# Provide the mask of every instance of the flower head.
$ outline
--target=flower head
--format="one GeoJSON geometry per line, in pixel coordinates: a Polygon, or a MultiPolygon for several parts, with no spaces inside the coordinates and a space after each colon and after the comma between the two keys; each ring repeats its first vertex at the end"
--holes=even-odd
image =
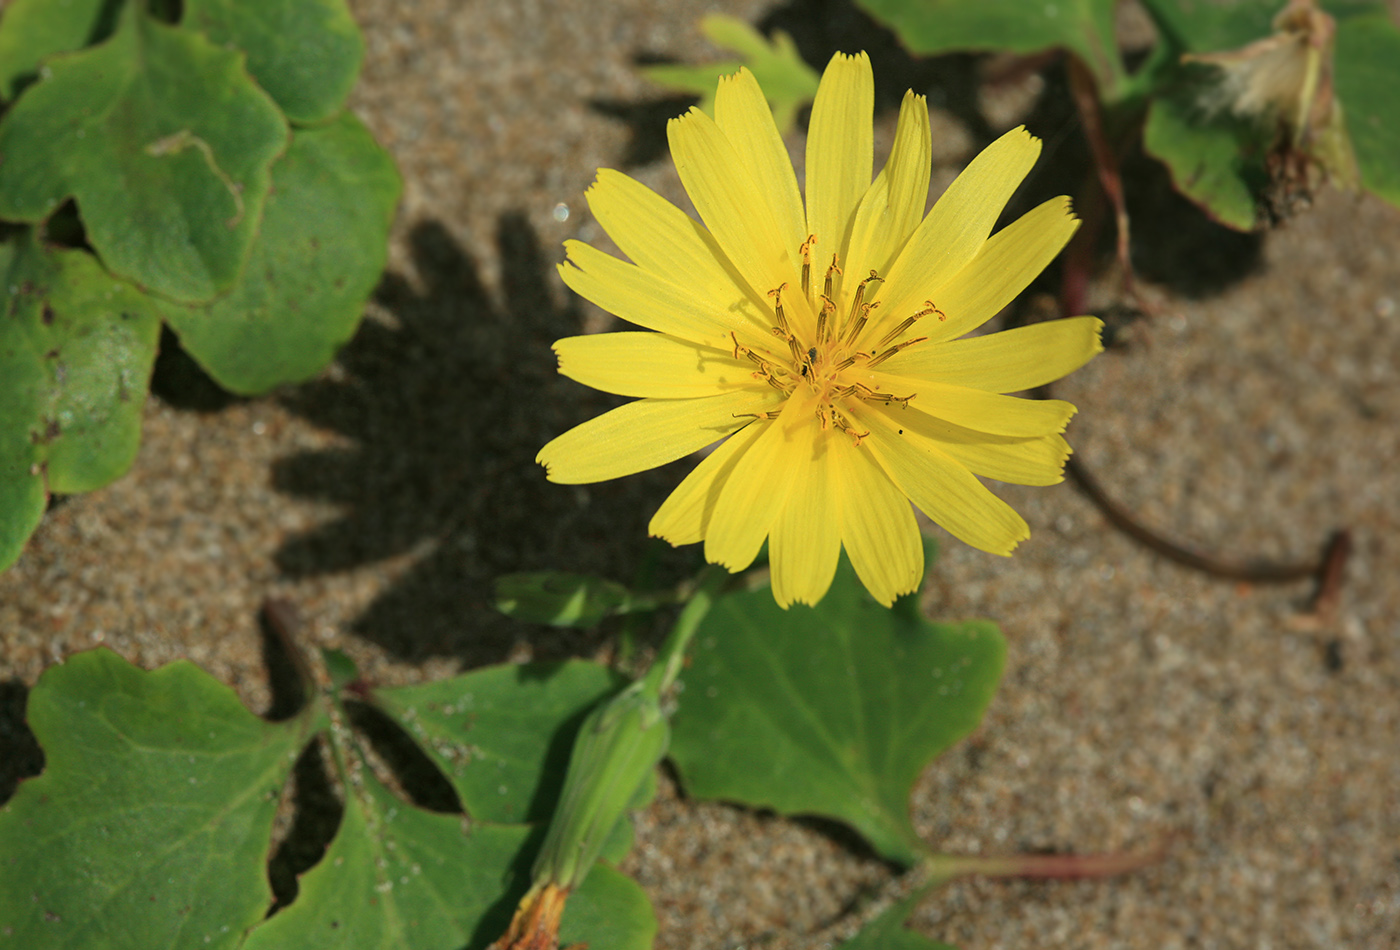
{"type": "Polygon", "coordinates": [[[748,567],[768,539],[774,596],[780,605],[817,602],[828,589],[843,545],[864,585],[883,604],[915,589],[924,574],[921,538],[910,502],[960,540],[1005,555],[1030,534],[1026,522],[976,478],[1045,486],[1059,482],[1069,447],[1060,434],[1076,409],[1066,402],[1008,396],[1066,375],[1100,351],[1099,320],[1082,316],[961,340],[1010,302],[1056,255],[1078,226],[1065,198],[1052,199],[989,238],[997,217],[1038,156],[1039,142],[1020,128],[1000,138],[977,157],[924,217],[932,161],[928,113],[922,96],[905,95],[890,160],[872,184],[873,77],[867,56],[836,55],[825,70],[814,105],[807,144],[805,203],[763,94],[747,70],[720,80],[713,119],[697,109],[669,123],[668,134],[677,169],[703,225],[629,177],[604,168],[587,195],[593,214],[631,263],[570,240],[561,277],[578,294],[647,331],[569,337],[555,343],[562,373],[594,388],[639,399],[576,427],[548,443],[537,456],[554,482],[586,484],[663,465],[719,441],[652,517],[650,532],[677,545],[704,541],[706,559],[735,571],[748,567]]]}

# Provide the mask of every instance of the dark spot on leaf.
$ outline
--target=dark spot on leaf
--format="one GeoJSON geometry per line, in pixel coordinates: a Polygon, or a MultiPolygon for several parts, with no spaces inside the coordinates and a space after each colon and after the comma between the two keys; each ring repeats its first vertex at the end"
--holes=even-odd
{"type": "Polygon", "coordinates": [[[320,244],[319,239],[315,237],[311,237],[309,240],[309,245],[312,250],[320,250],[320,244]]]}
{"type": "Polygon", "coordinates": [[[19,292],[23,295],[28,296],[34,294],[34,286],[32,282],[28,280],[24,280],[19,287],[19,292]]]}
{"type": "Polygon", "coordinates": [[[55,313],[51,305],[46,301],[42,309],[41,316],[41,320],[44,326],[50,326],[54,323],[55,317],[55,313]]]}
{"type": "Polygon", "coordinates": [[[49,351],[45,354],[45,358],[49,360],[55,360],[59,358],[60,353],[59,349],[56,348],[49,351]]]}
{"type": "Polygon", "coordinates": [[[333,920],[330,925],[332,929],[338,929],[340,926],[340,921],[333,920]]]}
{"type": "Polygon", "coordinates": [[[335,279],[333,286],[338,290],[343,289],[346,282],[346,280],[343,276],[335,279]]]}
{"type": "Polygon", "coordinates": [[[136,318],[136,315],[132,313],[126,311],[122,311],[120,315],[122,320],[131,320],[136,318]]]}

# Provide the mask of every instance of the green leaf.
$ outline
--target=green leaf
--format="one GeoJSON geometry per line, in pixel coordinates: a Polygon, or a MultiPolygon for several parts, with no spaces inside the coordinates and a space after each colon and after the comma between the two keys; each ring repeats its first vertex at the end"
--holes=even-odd
{"type": "Polygon", "coordinates": [[[1363,186],[1394,205],[1400,206],[1400,99],[1395,95],[1400,83],[1400,30],[1388,16],[1383,14],[1350,18],[1339,22],[1336,40],[1335,92],[1344,109],[1346,128],[1349,134],[1363,186]]]}
{"type": "Polygon", "coordinates": [[[718,601],[701,624],[673,723],[672,755],[689,795],[725,799],[791,814],[814,814],[842,820],[858,830],[883,857],[910,864],[927,850],[912,828],[907,802],[914,780],[930,760],[975,728],[997,687],[1006,648],[998,629],[988,621],[934,624],[918,615],[915,596],[903,599],[890,611],[873,602],[844,558],[832,586],[818,608],[779,609],[767,589],[729,594],[718,601]]]}
{"type": "Polygon", "coordinates": [[[857,0],[857,5],[893,29],[907,49],[922,56],[964,50],[1030,53],[1059,46],[1072,52],[1087,65],[1098,80],[1106,98],[1112,98],[1126,77],[1116,46],[1113,21],[1116,0],[1049,0],[1032,3],[1021,0],[857,0]]]}
{"type": "Polygon", "coordinates": [[[272,167],[273,186],[246,268],[230,293],[198,306],[164,305],[162,311],[188,352],[227,390],[250,396],[280,384],[305,380],[323,368],[357,328],[367,297],[378,280],[387,256],[387,238],[402,184],[392,161],[357,118],[347,111],[328,124],[294,132],[288,152],[272,167]]]}
{"type": "Polygon", "coordinates": [[[626,679],[599,665],[579,660],[556,664],[501,665],[418,686],[375,690],[372,700],[416,739],[454,786],[468,813],[478,820],[504,822],[545,820],[557,804],[575,735],[582,720],[599,700],[617,690],[626,679]]]}
{"type": "Polygon", "coordinates": [[[129,469],[139,447],[141,416],[158,342],[159,320],[150,299],[106,273],[89,253],[77,250],[46,250],[31,232],[0,248],[0,290],[6,303],[0,325],[0,508],[0,569],[13,562],[43,514],[47,490],[65,493],[90,491],[115,479],[129,469]]]}
{"type": "Polygon", "coordinates": [[[0,812],[0,913],[7,944],[17,947],[147,950],[151,947],[233,947],[263,917],[272,897],[265,875],[269,838],[280,791],[310,725],[304,719],[272,725],[248,713],[231,690],[182,660],[147,674],[105,650],[77,654],[45,672],[30,695],[27,717],[46,754],[45,772],[23,784],[0,812]]]}
{"type": "MultiPolygon", "coordinates": [[[[530,827],[474,823],[462,816],[427,812],[395,798],[352,751],[350,762],[353,775],[342,825],[322,860],[301,879],[297,900],[251,933],[245,950],[344,948],[349,940],[357,950],[449,950],[484,947],[505,930],[515,904],[529,885],[529,866],[540,835],[530,827]]],[[[599,866],[569,899],[561,929],[562,940],[621,950],[648,950],[655,931],[655,919],[645,895],[634,882],[610,868],[599,866]]]]}
{"type": "Polygon", "coordinates": [[[248,72],[273,97],[291,122],[306,124],[324,121],[341,108],[355,81],[364,52],[363,40],[344,0],[262,0],[254,5],[244,0],[185,0],[181,25],[204,33],[215,45],[235,47],[246,52],[248,72]]]}
{"type": "MultiPolygon", "coordinates": [[[[1215,113],[1200,105],[1209,83],[1223,83],[1223,75],[1206,67],[1178,69],[1171,86],[1161,91],[1151,104],[1144,132],[1145,148],[1168,165],[1176,187],[1224,224],[1243,230],[1256,226],[1258,200],[1270,186],[1265,154],[1277,132],[1270,115],[1253,122],[1215,113]]],[[[1371,2],[1332,2],[1323,6],[1337,21],[1334,73],[1335,92],[1345,120],[1346,136],[1330,128],[1314,129],[1311,144],[1303,147],[1345,185],[1350,169],[1347,137],[1364,187],[1400,205],[1400,106],[1391,92],[1400,80],[1400,32],[1381,7],[1371,2]]],[[[1166,33],[1179,48],[1196,54],[1239,50],[1273,35],[1272,20],[1280,5],[1266,0],[1248,0],[1222,5],[1195,0],[1152,0],[1149,6],[1166,33]]],[[[1266,73],[1257,79],[1261,84],[1270,78],[1266,73]]]]}
{"type": "Polygon", "coordinates": [[[745,65],[749,68],[763,90],[780,131],[787,132],[793,129],[799,107],[815,97],[819,76],[801,57],[790,35],[780,30],[775,31],[771,42],[745,21],[723,14],[711,14],[701,19],[701,30],[715,46],[739,53],[739,59],[699,65],[665,64],[640,67],[639,71],[656,84],[681,92],[701,96],[701,109],[713,115],[715,90],[720,77],[732,74],[745,65]]]}
{"type": "Polygon", "coordinates": [[[322,648],[321,653],[322,659],[334,690],[339,691],[343,690],[351,684],[360,679],[361,675],[358,667],[350,657],[341,650],[322,648]]]}
{"type": "Polygon", "coordinates": [[[1143,0],[1144,6],[1172,43],[1184,50],[1194,52],[1212,52],[1237,48],[1270,35],[1273,31],[1272,19],[1285,5],[1284,0],[1232,0],[1223,3],[1212,0],[1143,0]]]}
{"type": "Polygon", "coordinates": [[[893,904],[852,938],[839,945],[835,950],[956,950],[949,945],[929,939],[906,929],[904,925],[916,907],[935,885],[930,884],[918,889],[913,893],[893,904]]]}
{"type": "Polygon", "coordinates": [[[663,596],[635,594],[617,582],[595,576],[556,571],[504,574],[495,581],[495,607],[502,613],[518,620],[560,627],[588,628],[594,626],[607,616],[653,610],[665,603],[676,603],[674,597],[667,601],[663,596]]]}
{"type": "Polygon", "coordinates": [[[1189,87],[1182,86],[1151,101],[1144,130],[1144,148],[1168,167],[1175,188],[1203,207],[1218,222],[1242,231],[1252,230],[1258,217],[1256,198],[1268,184],[1261,152],[1266,145],[1250,127],[1226,116],[1207,118],[1193,100],[1189,87]]]}
{"type": "Polygon", "coordinates": [[[53,54],[80,49],[92,42],[102,26],[102,13],[110,4],[105,0],[68,0],[62,3],[51,0],[10,0],[0,17],[0,99],[13,100],[24,86],[36,78],[42,61],[53,54]]]}
{"type": "Polygon", "coordinates": [[[101,45],[50,60],[40,81],[27,89],[0,123],[0,217],[27,222],[43,221],[70,195],[77,200],[89,241],[109,269],[153,292],[186,302],[206,301],[232,286],[248,256],[270,182],[269,166],[287,143],[287,127],[274,102],[248,78],[239,52],[217,48],[199,35],[158,23],[142,12],[143,4],[131,3],[123,10],[118,31],[101,45]]]}

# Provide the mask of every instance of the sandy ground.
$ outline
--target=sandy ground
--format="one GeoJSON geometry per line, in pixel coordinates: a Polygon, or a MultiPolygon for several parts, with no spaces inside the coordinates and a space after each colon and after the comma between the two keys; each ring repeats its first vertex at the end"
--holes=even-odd
{"type": "MultiPolygon", "coordinates": [[[[1170,534],[1231,557],[1312,558],[1335,528],[1351,527],[1355,546],[1335,612],[1309,618],[1310,583],[1249,587],[1180,568],[1125,537],[1074,487],[997,489],[1030,520],[1034,537],[1006,561],[947,540],[927,586],[934,618],[991,617],[1011,643],[1006,679],[980,731],[927,771],[913,796],[916,827],[947,852],[1100,852],[1172,844],[1165,861],[1112,882],[962,881],[933,894],[913,917],[917,930],[965,949],[1024,948],[1400,948],[1400,477],[1400,213],[1374,201],[1325,192],[1311,211],[1263,239],[1229,234],[1165,197],[1160,178],[1141,168],[1134,199],[1150,320],[1114,323],[1119,344],[1056,390],[1081,408],[1068,436],[1116,498],[1170,534]]],[[[631,578],[650,551],[644,525],[686,464],[600,486],[550,486],[531,458],[548,438],[612,403],[554,375],[550,341],[608,321],[564,289],[552,270],[567,236],[605,243],[581,196],[598,166],[621,167],[677,201],[684,199],[664,148],[663,119],[683,108],[633,72],[637,57],[710,58],[694,22],[712,8],[791,29],[816,65],[837,49],[870,48],[880,86],[877,138],[887,149],[898,95],[910,83],[930,96],[940,188],[992,134],[1026,118],[1038,86],[980,93],[966,58],[915,65],[845,5],[815,1],[775,9],[755,2],[355,1],[370,49],[353,106],[400,162],[406,186],[388,271],[361,332],[319,380],[251,401],[221,399],[175,358],[163,358],[136,467],[119,483],[51,510],[20,563],[0,578],[0,797],[41,762],[20,718],[26,689],[46,666],[99,643],[146,667],[189,656],[262,711],[272,702],[256,610],[266,595],[290,597],[307,619],[307,642],[345,648],[381,683],[415,682],[510,658],[606,655],[611,632],[560,633],[516,625],[487,610],[491,578],[506,571],[558,566],[631,578]]],[[[838,828],[688,801],[666,780],[659,801],[638,818],[638,847],[626,864],[656,902],[660,948],[828,947],[900,889],[893,872],[838,828]]],[[[1053,193],[1057,170],[1083,174],[1077,136],[1053,100],[1038,110],[1047,153],[1024,198],[1053,193]]],[[[664,579],[694,567],[694,551],[666,552],[656,568],[664,579]]],[[[1092,293],[1105,314],[1119,298],[1111,274],[1092,293]]]]}

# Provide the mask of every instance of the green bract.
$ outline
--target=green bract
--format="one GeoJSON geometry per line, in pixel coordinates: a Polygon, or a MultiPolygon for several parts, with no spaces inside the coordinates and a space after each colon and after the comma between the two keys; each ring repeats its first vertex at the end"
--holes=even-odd
{"type": "Polygon", "coordinates": [[[0,219],[21,224],[0,247],[0,264],[8,273],[8,319],[0,331],[0,569],[12,563],[41,517],[48,492],[92,491],[127,470],[139,444],[139,420],[162,319],[170,324],[187,350],[222,386],[241,394],[254,394],[316,374],[352,334],[385,261],[387,235],[401,185],[392,161],[343,105],[359,67],[364,45],[342,0],[277,0],[252,6],[227,0],[187,0],[177,26],[157,20],[143,0],[121,2],[13,0],[0,19],[0,96],[12,101],[0,124],[0,219]]]}

